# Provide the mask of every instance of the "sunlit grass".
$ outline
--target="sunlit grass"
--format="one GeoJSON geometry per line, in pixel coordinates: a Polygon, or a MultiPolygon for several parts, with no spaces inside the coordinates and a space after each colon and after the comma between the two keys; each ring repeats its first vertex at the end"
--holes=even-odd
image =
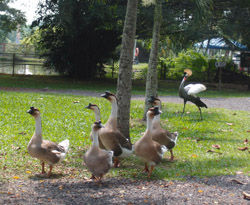
{"type": "MultiPolygon", "coordinates": [[[[117,80],[109,78],[108,79],[83,81],[77,80],[72,79],[60,76],[17,76],[19,75],[13,77],[9,75],[0,75],[0,87],[17,88],[24,88],[47,89],[68,89],[83,90],[95,92],[103,92],[103,89],[108,90],[112,92],[116,92],[117,80]]],[[[199,96],[204,97],[250,97],[250,91],[239,91],[235,89],[218,91],[213,88],[208,87],[206,91],[199,94],[199,96]]],[[[181,79],[180,81],[166,81],[160,80],[158,87],[158,94],[161,96],[178,96],[178,90],[181,79]]],[[[137,80],[133,80],[133,85],[132,94],[145,95],[145,81],[136,79],[137,80]]]]}
{"type": "MultiPolygon", "coordinates": [[[[0,125],[1,129],[0,136],[0,180],[12,179],[16,176],[23,178],[31,177],[40,172],[41,167],[38,160],[31,158],[27,152],[27,145],[35,129],[35,124],[34,120],[30,115],[26,113],[30,106],[34,106],[40,109],[42,118],[43,135],[45,139],[59,142],[67,138],[70,140],[70,149],[67,157],[64,162],[56,166],[54,172],[63,174],[62,177],[71,177],[76,178],[89,177],[90,174],[82,164],[82,156],[91,144],[89,137],[91,126],[94,121],[94,113],[83,108],[90,102],[99,105],[101,112],[103,122],[105,123],[110,113],[111,107],[108,101],[102,98],[85,97],[65,95],[30,93],[0,92],[0,125]],[[79,101],[79,103],[74,103],[74,101],[79,101]]],[[[181,118],[179,112],[183,106],[168,103],[163,105],[162,126],[171,131],[179,131],[179,136],[178,143],[174,150],[175,162],[168,162],[169,153],[167,153],[163,162],[155,170],[152,176],[153,179],[166,179],[181,178],[185,176],[207,176],[235,174],[238,170],[246,174],[250,174],[249,151],[241,151],[237,148],[247,146],[243,142],[249,136],[250,124],[250,117],[249,112],[234,111],[223,109],[207,109],[203,111],[204,120],[200,121],[196,106],[187,104],[187,108],[190,113],[181,118]],[[222,146],[219,150],[212,148],[213,143],[222,146]],[[206,152],[209,150],[213,150],[218,153],[206,152]]],[[[107,177],[119,177],[146,178],[146,174],[141,172],[143,168],[143,162],[136,157],[133,156],[122,161],[121,168],[113,169],[108,173],[107,177]]],[[[143,105],[142,101],[133,101],[131,111],[131,138],[133,143],[137,141],[145,130],[145,125],[141,120],[143,113],[143,105]]]]}

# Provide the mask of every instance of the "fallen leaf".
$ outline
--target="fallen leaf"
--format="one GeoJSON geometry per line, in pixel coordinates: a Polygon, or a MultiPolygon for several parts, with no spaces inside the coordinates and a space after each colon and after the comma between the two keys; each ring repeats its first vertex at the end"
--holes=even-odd
{"type": "Polygon", "coordinates": [[[244,140],[244,144],[248,144],[248,140],[247,138],[244,140]]]}
{"type": "Polygon", "coordinates": [[[194,158],[197,158],[197,155],[196,154],[192,154],[193,159],[194,158]]]}
{"type": "Polygon", "coordinates": [[[214,148],[219,149],[220,149],[220,145],[215,144],[211,146],[214,148]]]}
{"type": "Polygon", "coordinates": [[[250,130],[246,131],[249,132],[250,132],[250,130]]]}
{"type": "Polygon", "coordinates": [[[247,184],[247,183],[242,182],[236,179],[232,179],[231,181],[236,183],[239,184],[243,185],[247,184]]]}
{"type": "Polygon", "coordinates": [[[28,133],[24,132],[21,132],[17,134],[23,135],[26,135],[28,133]]]}
{"type": "Polygon", "coordinates": [[[236,171],[236,174],[243,174],[243,172],[241,171],[236,171]]]}
{"type": "Polygon", "coordinates": [[[80,101],[73,101],[73,103],[80,103],[80,101]]]}
{"type": "Polygon", "coordinates": [[[125,192],[125,190],[120,190],[119,193],[121,193],[121,194],[125,192]]]}
{"type": "Polygon", "coordinates": [[[32,174],[30,173],[32,172],[27,170],[26,173],[28,174],[32,174]]]}
{"type": "Polygon", "coordinates": [[[146,190],[148,188],[143,186],[142,189],[142,190],[146,190]]]}
{"type": "Polygon", "coordinates": [[[234,124],[232,123],[226,123],[227,125],[232,126],[234,124]]]}
{"type": "Polygon", "coordinates": [[[216,151],[212,150],[207,150],[207,152],[212,152],[212,153],[216,151]]]}
{"type": "Polygon", "coordinates": [[[246,199],[250,200],[250,194],[245,192],[243,192],[243,198],[246,199]]]}
{"type": "Polygon", "coordinates": [[[21,177],[15,176],[13,176],[13,179],[19,179],[21,177]]]}
{"type": "Polygon", "coordinates": [[[145,199],[144,202],[147,203],[149,201],[145,199]]]}
{"type": "Polygon", "coordinates": [[[198,190],[199,193],[202,193],[204,191],[202,190],[198,190]]]}
{"type": "Polygon", "coordinates": [[[186,127],[184,127],[181,129],[188,130],[188,128],[186,127]]]}
{"type": "Polygon", "coordinates": [[[61,191],[63,189],[63,185],[60,185],[59,188],[61,191]]]}
{"type": "Polygon", "coordinates": [[[238,150],[243,151],[248,150],[248,147],[238,147],[238,150]]]}

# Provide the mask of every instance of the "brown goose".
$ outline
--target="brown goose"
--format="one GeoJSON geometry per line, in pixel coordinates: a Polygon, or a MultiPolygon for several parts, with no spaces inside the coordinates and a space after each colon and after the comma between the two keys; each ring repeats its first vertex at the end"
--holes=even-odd
{"type": "Polygon", "coordinates": [[[99,132],[99,139],[102,143],[104,146],[106,150],[110,150],[114,151],[114,167],[119,167],[119,158],[122,158],[130,155],[133,153],[133,149],[132,145],[125,136],[121,133],[117,127],[117,108],[118,110],[117,104],[117,100],[115,95],[109,92],[106,92],[100,96],[103,97],[107,99],[112,105],[111,114],[107,122],[106,123],[104,128],[102,128],[99,132]]]}
{"type": "MultiPolygon", "coordinates": [[[[175,147],[178,136],[178,132],[170,133],[169,131],[162,128],[160,122],[160,115],[158,115],[154,117],[153,122],[153,140],[156,141],[162,145],[165,145],[170,152],[171,155],[170,160],[173,161],[174,157],[172,148],[173,149],[175,147]]],[[[161,108],[161,101],[160,99],[153,96],[152,95],[149,102],[154,106],[157,106],[161,108]]]]}
{"type": "Polygon", "coordinates": [[[28,145],[28,152],[31,156],[40,160],[41,161],[42,169],[42,175],[45,175],[46,173],[44,168],[45,164],[46,163],[50,165],[50,167],[49,171],[47,175],[49,178],[51,175],[52,169],[54,165],[55,164],[64,159],[68,150],[69,146],[69,140],[67,139],[63,141],[58,144],[47,140],[43,140],[42,137],[42,132],[41,119],[40,112],[37,108],[31,107],[29,108],[31,109],[26,112],[30,114],[35,118],[36,125],[35,123],[35,132],[30,141],[28,145]]]}
{"type": "Polygon", "coordinates": [[[91,147],[84,155],[84,161],[87,167],[92,174],[92,179],[94,178],[100,180],[101,180],[103,176],[107,173],[112,166],[113,162],[112,164],[113,151],[109,151],[101,149],[100,149],[99,145],[98,134],[99,130],[103,127],[100,120],[99,122],[95,122],[92,126],[92,132],[93,143],[91,147]]]}
{"type": "Polygon", "coordinates": [[[147,115],[147,128],[145,133],[143,137],[142,137],[135,143],[134,148],[135,154],[140,157],[145,161],[145,171],[148,172],[148,177],[150,177],[155,165],[159,163],[162,159],[164,152],[168,150],[167,149],[164,145],[162,145],[157,142],[152,140],[153,134],[153,127],[152,122],[154,117],[160,114],[161,112],[158,107],[153,107],[148,110],[147,115]],[[151,167],[149,171],[148,167],[148,163],[151,167]]]}

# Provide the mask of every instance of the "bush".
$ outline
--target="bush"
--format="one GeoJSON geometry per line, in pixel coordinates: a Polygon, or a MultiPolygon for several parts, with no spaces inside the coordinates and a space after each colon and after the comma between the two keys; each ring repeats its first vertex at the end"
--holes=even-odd
{"type": "Polygon", "coordinates": [[[180,79],[183,75],[184,68],[185,69],[190,69],[193,71],[192,80],[198,80],[202,81],[206,80],[206,76],[205,72],[207,71],[208,66],[208,62],[207,58],[203,55],[193,50],[187,50],[187,51],[179,53],[179,55],[175,58],[173,60],[174,64],[173,62],[174,67],[170,68],[168,75],[171,78],[176,79],[180,79]]]}

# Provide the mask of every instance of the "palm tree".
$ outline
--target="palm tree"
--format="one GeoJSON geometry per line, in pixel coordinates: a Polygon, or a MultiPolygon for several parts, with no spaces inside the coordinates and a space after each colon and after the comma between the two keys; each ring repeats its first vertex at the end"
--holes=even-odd
{"type": "Polygon", "coordinates": [[[118,127],[123,134],[130,140],[129,135],[129,130],[130,108],[131,91],[132,85],[132,75],[133,53],[134,43],[136,30],[137,10],[138,0],[128,0],[127,5],[125,21],[123,31],[122,42],[122,46],[120,55],[119,72],[117,85],[117,89],[118,107],[118,127]]]}

